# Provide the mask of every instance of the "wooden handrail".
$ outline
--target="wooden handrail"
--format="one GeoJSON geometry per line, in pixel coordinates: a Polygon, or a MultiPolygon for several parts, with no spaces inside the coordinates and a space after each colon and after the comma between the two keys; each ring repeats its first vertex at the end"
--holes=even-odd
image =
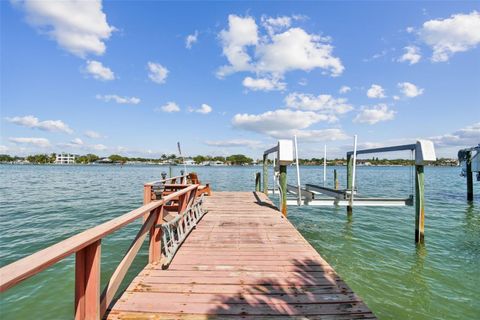
{"type": "Polygon", "coordinates": [[[171,181],[175,181],[178,179],[180,179],[180,182],[182,182],[182,180],[187,178],[188,175],[179,175],[181,176],[177,176],[164,179],[160,180],[153,181],[145,183],[145,185],[152,185],[160,183],[166,184],[167,183],[171,183],[171,181]]]}
{"type": "Polygon", "coordinates": [[[0,271],[0,293],[16,285],[22,281],[40,272],[74,253],[76,253],[89,246],[98,242],[106,236],[140,218],[150,214],[163,205],[176,198],[197,189],[199,185],[191,185],[186,188],[171,194],[160,200],[151,202],[114,219],[80,233],[44,249],[1,268],[0,271]]]}

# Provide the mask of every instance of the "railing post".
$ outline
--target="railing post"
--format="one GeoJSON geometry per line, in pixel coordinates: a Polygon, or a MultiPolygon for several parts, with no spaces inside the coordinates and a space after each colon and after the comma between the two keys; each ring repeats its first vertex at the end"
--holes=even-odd
{"type": "Polygon", "coordinates": [[[144,186],[143,203],[144,205],[150,203],[152,200],[152,185],[148,184],[145,184],[144,186]]]}
{"type": "Polygon", "coordinates": [[[415,185],[416,196],[415,198],[416,202],[415,227],[415,243],[424,243],[424,165],[416,165],[415,168],[416,173],[415,176],[415,185]]]}
{"type": "Polygon", "coordinates": [[[282,213],[286,218],[287,214],[287,166],[285,165],[280,165],[279,168],[279,174],[280,172],[279,180],[281,191],[281,200],[280,198],[281,204],[281,209],[282,213]]]}
{"type": "Polygon", "coordinates": [[[258,171],[255,175],[255,190],[256,192],[260,192],[261,190],[261,173],[259,172],[258,171]]]}
{"type": "Polygon", "coordinates": [[[268,195],[268,155],[264,155],[263,158],[263,193],[267,195],[268,195]]]}
{"type": "Polygon", "coordinates": [[[76,253],[75,264],[75,320],[96,320],[100,319],[100,275],[101,247],[101,240],[99,240],[86,247],[76,253]]]}
{"type": "Polygon", "coordinates": [[[163,205],[150,213],[156,215],[155,221],[153,225],[150,229],[149,252],[149,263],[157,263],[161,261],[161,248],[162,230],[160,227],[156,227],[157,225],[161,225],[163,221],[163,205]]]}
{"type": "Polygon", "coordinates": [[[473,201],[473,181],[472,162],[472,152],[467,150],[466,155],[466,169],[467,189],[467,201],[473,201]]]}

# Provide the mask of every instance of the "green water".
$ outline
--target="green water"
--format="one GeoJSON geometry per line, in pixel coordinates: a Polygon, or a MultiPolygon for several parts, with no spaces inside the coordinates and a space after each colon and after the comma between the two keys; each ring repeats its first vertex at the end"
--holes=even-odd
{"type": "MultiPolygon", "coordinates": [[[[344,208],[306,207],[289,207],[289,218],[306,238],[364,300],[380,319],[480,319],[480,183],[475,183],[475,203],[468,205],[465,200],[466,179],[459,177],[459,168],[426,168],[426,172],[426,247],[417,248],[414,244],[414,211],[412,207],[375,208],[355,208],[352,219],[347,219],[344,208]]],[[[5,265],[86,229],[124,213],[141,205],[143,182],[157,179],[166,168],[148,166],[25,166],[0,165],[0,265],[5,265]]],[[[69,319],[73,316],[74,260],[70,257],[0,295],[0,319],[69,319]]],[[[359,167],[357,177],[359,192],[372,196],[407,196],[412,192],[410,169],[401,167],[359,167]]],[[[254,186],[254,173],[261,167],[199,167],[194,169],[203,181],[211,183],[214,190],[252,190],[254,186]]],[[[106,238],[102,243],[102,280],[108,279],[139,228],[138,222],[106,238]]],[[[305,166],[301,171],[303,183],[319,183],[323,176],[322,168],[305,166]]],[[[147,254],[144,247],[128,274],[127,283],[147,261],[147,254]]],[[[338,168],[343,185],[345,180],[345,168],[338,168]]],[[[292,168],[289,175],[292,183],[295,179],[292,168]]],[[[333,168],[328,168],[328,176],[331,181],[333,168]]]]}

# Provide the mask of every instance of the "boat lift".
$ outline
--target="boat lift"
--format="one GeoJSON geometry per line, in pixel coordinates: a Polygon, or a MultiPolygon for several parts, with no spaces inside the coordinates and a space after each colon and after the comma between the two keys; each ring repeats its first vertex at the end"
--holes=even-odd
{"type": "MultiPolygon", "coordinates": [[[[273,190],[268,190],[268,154],[277,153],[276,164],[274,171],[274,177],[278,175],[278,187],[280,199],[280,206],[282,213],[287,215],[287,205],[330,206],[347,206],[347,214],[351,215],[354,206],[413,206],[415,201],[416,215],[415,242],[423,242],[424,236],[424,165],[431,161],[435,161],[436,157],[433,143],[428,140],[419,140],[415,143],[411,144],[370,149],[356,150],[356,142],[357,138],[355,135],[354,150],[347,152],[347,184],[345,189],[330,188],[323,185],[307,184],[302,188],[300,181],[298,150],[296,136],[293,140],[280,140],[276,146],[265,151],[263,157],[263,192],[266,194],[275,192],[275,185],[273,190]],[[410,150],[415,160],[415,196],[411,195],[407,198],[373,198],[359,194],[355,184],[356,156],[360,154],[368,154],[401,151],[410,150]],[[287,184],[287,166],[294,162],[294,149],[297,172],[297,185],[287,184]]],[[[261,190],[259,172],[257,178],[257,190],[261,190]]],[[[326,169],[326,155],[324,161],[324,181],[326,169]]]]}

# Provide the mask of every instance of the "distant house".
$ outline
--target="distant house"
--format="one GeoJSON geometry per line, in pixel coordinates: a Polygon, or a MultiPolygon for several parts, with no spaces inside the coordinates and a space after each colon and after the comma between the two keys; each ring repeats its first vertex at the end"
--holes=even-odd
{"type": "Polygon", "coordinates": [[[75,162],[76,156],[72,154],[62,153],[58,154],[56,156],[55,164],[74,164],[75,162]]]}
{"type": "Polygon", "coordinates": [[[196,162],[192,159],[185,159],[184,164],[190,166],[196,165],[196,162]]]}

